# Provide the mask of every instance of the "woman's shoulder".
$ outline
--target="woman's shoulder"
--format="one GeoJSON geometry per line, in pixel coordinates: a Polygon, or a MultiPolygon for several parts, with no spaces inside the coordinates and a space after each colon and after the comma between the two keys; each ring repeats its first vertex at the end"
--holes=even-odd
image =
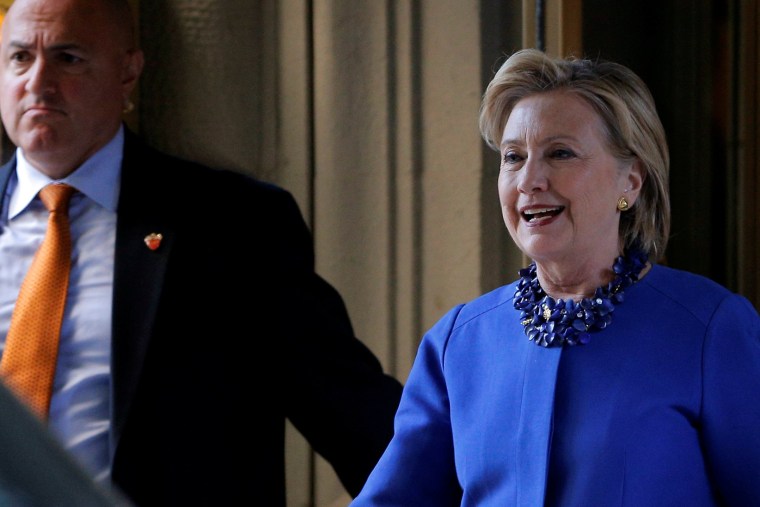
{"type": "Polygon", "coordinates": [[[472,321],[477,319],[502,317],[506,312],[497,311],[505,307],[515,312],[512,306],[516,285],[516,281],[507,285],[501,286],[464,303],[460,303],[449,310],[439,322],[439,324],[444,323],[453,330],[472,321]]]}
{"type": "Polygon", "coordinates": [[[648,274],[642,278],[640,283],[654,292],[649,298],[656,298],[663,309],[678,307],[696,316],[705,316],[712,315],[718,309],[722,307],[740,308],[750,313],[757,313],[748,300],[741,295],[733,292],[724,286],[705,276],[698,274],[662,265],[654,265],[648,274]]]}
{"type": "Polygon", "coordinates": [[[680,298],[684,297],[695,298],[706,298],[714,297],[720,299],[732,294],[728,289],[715,281],[705,276],[691,272],[670,267],[664,265],[656,264],[652,268],[641,280],[664,294],[676,296],[680,298]]]}

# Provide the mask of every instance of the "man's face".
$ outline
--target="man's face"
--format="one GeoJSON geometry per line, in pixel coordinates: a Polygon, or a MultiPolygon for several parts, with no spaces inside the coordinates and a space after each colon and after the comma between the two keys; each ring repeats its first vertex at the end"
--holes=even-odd
{"type": "Polygon", "coordinates": [[[11,140],[24,151],[25,157],[38,169],[54,178],[61,178],[74,170],[112,138],[121,123],[122,111],[142,68],[142,53],[130,49],[128,31],[107,8],[102,0],[15,0],[3,24],[0,45],[0,111],[3,123],[11,140]]]}

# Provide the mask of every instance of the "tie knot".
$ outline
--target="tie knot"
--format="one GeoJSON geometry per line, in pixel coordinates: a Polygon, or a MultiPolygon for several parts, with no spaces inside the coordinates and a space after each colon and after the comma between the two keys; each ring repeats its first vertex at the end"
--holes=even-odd
{"type": "Polygon", "coordinates": [[[50,212],[57,211],[66,214],[68,211],[68,206],[71,195],[75,192],[75,188],[66,184],[49,184],[42,189],[39,194],[41,200],[46,207],[50,212]]]}

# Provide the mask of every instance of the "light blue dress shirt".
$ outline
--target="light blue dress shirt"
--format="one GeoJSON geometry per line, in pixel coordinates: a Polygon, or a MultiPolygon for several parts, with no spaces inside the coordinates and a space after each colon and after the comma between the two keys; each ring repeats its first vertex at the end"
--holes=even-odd
{"type": "MultiPolygon", "coordinates": [[[[109,431],[110,427],[110,369],[112,297],[116,218],[124,136],[121,128],[112,140],[71,174],[60,181],[72,185],[80,191],[72,197],[69,213],[73,246],[72,267],[61,335],[49,422],[50,430],[96,480],[103,481],[110,479],[109,431]]],[[[16,172],[8,187],[0,220],[0,355],[4,347],[12,313],[21,284],[47,228],[48,213],[37,196],[39,190],[53,181],[32,166],[25,158],[22,150],[18,148],[16,172]]]]}

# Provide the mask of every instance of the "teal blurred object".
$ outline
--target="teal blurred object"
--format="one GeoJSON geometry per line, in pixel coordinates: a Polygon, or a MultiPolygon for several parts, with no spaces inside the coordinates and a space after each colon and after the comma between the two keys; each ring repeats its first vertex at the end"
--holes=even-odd
{"type": "Polygon", "coordinates": [[[122,495],[95,483],[79,465],[59,444],[39,420],[26,409],[0,381],[0,507],[134,507],[122,495]]]}

